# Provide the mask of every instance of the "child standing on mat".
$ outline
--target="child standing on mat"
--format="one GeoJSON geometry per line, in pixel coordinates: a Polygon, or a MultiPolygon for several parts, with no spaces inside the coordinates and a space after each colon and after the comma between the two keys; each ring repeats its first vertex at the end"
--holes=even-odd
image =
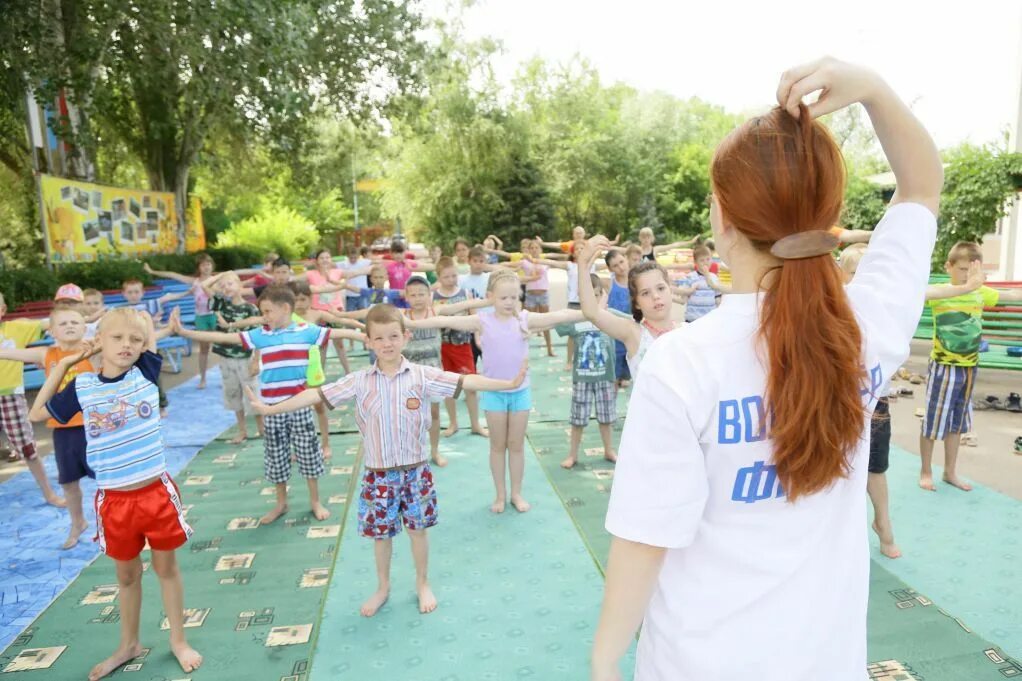
{"type": "Polygon", "coordinates": [[[957,460],[962,433],[970,432],[972,425],[972,409],[971,398],[978,370],[983,308],[997,305],[999,301],[1022,301],[1022,289],[1000,290],[983,285],[982,252],[979,244],[958,241],[949,252],[944,268],[951,277],[950,284],[931,285],[926,291],[927,306],[931,308],[934,325],[933,344],[926,387],[926,411],[922,425],[920,439],[921,469],[919,487],[929,491],[936,491],[932,471],[933,450],[936,440],[944,441],[945,461],[943,481],[966,492],[973,488],[957,475],[957,460]]]}
{"type": "Polygon", "coordinates": [[[455,397],[463,388],[471,386],[475,390],[513,390],[525,380],[526,366],[522,365],[512,380],[496,380],[473,375],[461,375],[411,363],[401,354],[409,339],[402,313],[391,305],[381,304],[371,309],[366,316],[367,345],[372,348],[377,358],[374,364],[315,390],[306,390],[283,402],[267,405],[252,395],[253,405],[269,419],[322,402],[332,408],[344,402],[354,402],[356,420],[362,439],[365,468],[358,503],[359,535],[375,540],[374,551],[379,587],[360,608],[363,616],[372,617],[387,600],[390,592],[390,566],[393,547],[392,540],[404,527],[408,529],[416,573],[416,586],[420,613],[430,613],[438,606],[428,579],[428,546],[426,529],[438,523],[437,498],[426,450],[432,418],[427,403],[447,397],[455,397]]]}
{"type": "MultiPolygon", "coordinates": [[[[631,296],[628,283],[628,273],[630,269],[629,259],[623,250],[616,248],[607,252],[604,258],[607,269],[612,273],[607,301],[607,307],[629,317],[632,311],[631,296]]],[[[617,388],[626,388],[630,385],[631,377],[627,362],[627,353],[623,342],[615,338],[614,342],[615,352],[615,365],[617,388]]],[[[637,262],[641,261],[640,257],[637,262]]]]}
{"type": "MultiPolygon", "coordinates": [[[[447,304],[435,309],[429,284],[421,275],[415,275],[407,280],[403,293],[409,307],[403,310],[407,320],[412,321],[426,319],[441,315],[454,315],[467,310],[485,306],[487,301],[479,300],[467,300],[460,303],[447,304]]],[[[413,363],[442,370],[441,329],[432,329],[416,328],[411,330],[411,335],[403,351],[404,357],[413,363]]],[[[439,452],[439,402],[433,402],[430,406],[431,424],[429,430],[431,461],[439,467],[447,466],[448,461],[439,452]]]]}
{"type": "MultiPolygon", "coordinates": [[[[316,346],[323,353],[329,340],[337,338],[363,338],[360,333],[296,323],[292,318],[295,302],[294,293],[285,286],[272,286],[264,290],[259,300],[259,308],[266,326],[238,333],[202,332],[185,329],[177,322],[173,330],[186,338],[226,344],[239,345],[248,350],[260,350],[260,391],[263,399],[270,404],[282,401],[306,389],[310,349],[316,346]]],[[[318,520],[325,520],[331,513],[319,500],[318,478],[325,472],[323,458],[312,410],[304,409],[294,413],[280,414],[264,419],[264,451],[265,479],[276,486],[276,505],[259,520],[262,525],[271,524],[288,510],[287,484],[291,474],[291,454],[293,449],[302,476],[306,478],[312,515],[318,520]]]]}
{"type": "Polygon", "coordinates": [[[91,670],[89,681],[99,680],[143,653],[139,637],[143,568],[140,555],[147,541],[151,551],[152,566],[160,582],[164,611],[169,622],[171,650],[187,675],[202,665],[202,656],[189,645],[184,632],[183,587],[175,553],[191,536],[192,528],[186,523],[179,490],[167,472],[156,383],[163,359],[156,353],[156,335],[150,315],[119,307],[103,316],[96,341],[86,341],[83,351],[62,357],[49,374],[32,407],[31,418],[37,422],[52,417],[65,425],[81,413],[85,426],[87,463],[96,475],[97,538],[103,551],[115,561],[119,591],[121,639],[116,652],[91,670]],[[98,352],[102,358],[101,373],[79,373],[58,392],[68,371],[98,352]]]}
{"type": "MultiPolygon", "coordinates": [[[[471,344],[472,334],[468,332],[445,328],[441,331],[441,361],[443,370],[463,375],[472,375],[476,373],[476,366],[471,344]]],[[[460,285],[457,265],[451,257],[441,257],[436,264],[438,279],[438,285],[433,294],[434,306],[439,310],[448,305],[457,305],[473,299],[472,294],[460,285]]],[[[471,432],[487,438],[489,433],[479,422],[479,396],[474,390],[464,389],[465,403],[469,415],[471,432]]],[[[457,433],[459,429],[455,398],[445,398],[445,405],[448,416],[449,426],[441,433],[445,437],[450,437],[457,433]]],[[[468,315],[467,310],[457,314],[468,315]]]]}
{"type": "MultiPolygon", "coordinates": [[[[79,480],[85,476],[96,477],[86,463],[86,442],[82,419],[80,413],[64,425],[52,418],[47,421],[47,426],[53,429],[53,445],[58,474],[58,481],[63,490],[71,522],[71,528],[62,548],[69,549],[77,545],[80,535],[89,526],[84,516],[79,480]]],[[[0,349],[0,360],[36,364],[43,367],[47,375],[54,370],[58,362],[66,356],[80,354],[85,347],[82,342],[85,333],[86,323],[83,315],[76,305],[58,302],[51,311],[49,331],[56,343],[52,346],[15,349],[0,349]]],[[[78,374],[96,372],[91,360],[85,359],[70,367],[60,387],[61,389],[78,374]]]]}
{"type": "MultiPolygon", "coordinates": [[[[11,446],[11,461],[24,460],[46,502],[53,506],[64,508],[67,501],[53,492],[34,439],[34,432],[28,417],[29,410],[25,397],[23,365],[20,361],[0,360],[0,429],[6,434],[11,446]]],[[[24,350],[27,345],[41,339],[43,332],[48,328],[49,320],[26,319],[14,319],[3,321],[7,308],[3,296],[0,292],[0,350],[24,350]]]]}
{"type": "MultiPolygon", "coordinates": [[[[576,465],[584,428],[588,425],[591,413],[595,409],[606,460],[616,462],[616,454],[613,448],[611,427],[617,419],[616,402],[616,383],[614,341],[588,320],[571,324],[565,324],[554,327],[560,336],[569,336],[575,339],[573,360],[572,394],[569,420],[571,427],[569,456],[560,463],[563,468],[570,469],[576,465]]],[[[589,274],[592,287],[599,300],[600,307],[606,308],[607,300],[602,281],[596,274],[589,274]]]]}
{"type": "MultiPolygon", "coordinates": [[[[258,360],[254,359],[252,351],[235,344],[213,343],[212,352],[221,358],[220,364],[224,407],[235,412],[238,434],[230,440],[230,444],[239,444],[248,439],[246,415],[252,413],[243,390],[245,386],[257,384],[258,360]]],[[[213,295],[210,301],[210,309],[216,319],[216,331],[231,332],[244,326],[239,323],[247,318],[259,316],[259,309],[243,297],[243,286],[239,276],[235,272],[229,271],[218,276],[217,285],[220,291],[213,295]]],[[[264,435],[263,418],[256,414],[256,421],[259,437],[264,435]]]]}
{"type": "MultiPolygon", "coordinates": [[[[870,428],[870,442],[867,484],[867,492],[874,509],[874,517],[872,528],[879,538],[881,553],[885,556],[894,559],[901,557],[901,551],[895,542],[889,507],[889,493],[886,475],[889,465],[890,444],[892,431],[889,401],[890,385],[888,381],[877,393],[877,403],[872,414],[870,428]]],[[[846,285],[853,282],[859,263],[866,251],[866,245],[860,241],[843,250],[840,255],[839,264],[843,272],[846,285]]]]}
{"type": "MultiPolygon", "coordinates": [[[[518,278],[511,270],[501,269],[490,275],[486,299],[492,308],[467,317],[437,317],[408,323],[413,328],[445,328],[478,334],[485,359],[483,373],[490,379],[511,380],[528,356],[528,342],[531,334],[561,324],[581,321],[583,317],[579,311],[565,310],[553,313],[533,313],[519,310],[518,292],[519,288],[518,278]]],[[[497,496],[490,508],[493,513],[502,513],[508,501],[518,512],[527,512],[531,507],[522,495],[524,468],[524,439],[532,403],[529,383],[527,377],[524,383],[513,389],[485,392],[481,398],[481,406],[485,413],[490,435],[490,465],[497,496]],[[507,487],[508,471],[510,475],[510,498],[507,487]]]]}

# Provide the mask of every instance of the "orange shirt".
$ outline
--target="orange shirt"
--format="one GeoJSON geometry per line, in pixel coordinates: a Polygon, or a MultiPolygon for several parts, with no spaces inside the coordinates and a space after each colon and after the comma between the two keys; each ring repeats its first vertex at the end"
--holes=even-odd
{"type": "MultiPolygon", "coordinates": [[[[85,359],[71,366],[67,371],[58,388],[58,392],[63,389],[78,375],[84,373],[95,373],[96,369],[90,359],[85,359]]],[[[81,350],[66,351],[54,346],[47,349],[44,361],[44,370],[47,377],[60,360],[67,356],[77,354],[81,350]]],[[[84,425],[82,414],[78,413],[67,424],[62,424],[51,418],[47,420],[47,426],[51,428],[64,428],[84,425]]]]}

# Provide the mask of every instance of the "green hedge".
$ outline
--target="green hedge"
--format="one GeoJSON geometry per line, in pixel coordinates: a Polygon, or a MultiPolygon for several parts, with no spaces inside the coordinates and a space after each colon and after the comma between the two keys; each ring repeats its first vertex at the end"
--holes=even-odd
{"type": "MultiPolygon", "coordinates": [[[[93,288],[104,290],[120,288],[122,280],[133,278],[140,279],[148,285],[152,283],[152,278],[143,271],[142,261],[130,259],[110,259],[96,262],[67,264],[53,270],[38,268],[0,270],[0,290],[9,309],[13,309],[27,302],[50,299],[61,284],[72,282],[83,288],[93,288]]],[[[244,248],[213,248],[206,251],[212,256],[219,270],[248,268],[262,260],[262,252],[244,248]]],[[[146,259],[154,269],[173,271],[189,274],[196,272],[196,254],[186,255],[159,255],[146,259]]]]}

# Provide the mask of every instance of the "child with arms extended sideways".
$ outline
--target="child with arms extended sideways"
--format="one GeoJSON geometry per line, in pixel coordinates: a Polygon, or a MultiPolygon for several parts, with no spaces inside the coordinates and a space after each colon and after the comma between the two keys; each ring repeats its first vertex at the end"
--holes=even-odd
{"type": "Polygon", "coordinates": [[[356,423],[363,438],[365,468],[358,504],[359,535],[372,539],[379,587],[361,606],[361,615],[368,617],[374,616],[387,600],[390,592],[390,567],[394,537],[401,532],[402,525],[408,530],[415,567],[419,612],[426,614],[436,609],[437,601],[428,579],[428,543],[426,530],[438,523],[437,497],[427,453],[431,417],[428,403],[457,395],[464,387],[476,390],[515,390],[525,379],[527,366],[523,363],[511,380],[498,380],[475,375],[461,375],[411,363],[401,354],[410,339],[403,314],[391,305],[381,304],[370,309],[366,318],[367,345],[375,352],[376,360],[373,365],[316,389],[307,389],[288,399],[269,406],[250,393],[255,408],[269,419],[290,412],[307,410],[312,404],[323,403],[332,408],[346,402],[354,402],[356,423]]]}

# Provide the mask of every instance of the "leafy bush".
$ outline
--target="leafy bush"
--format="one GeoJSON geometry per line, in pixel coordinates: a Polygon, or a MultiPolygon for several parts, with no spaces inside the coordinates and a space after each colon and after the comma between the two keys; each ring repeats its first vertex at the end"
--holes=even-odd
{"type": "Polygon", "coordinates": [[[866,230],[871,230],[878,224],[886,209],[882,188],[865,178],[857,175],[849,175],[845,190],[844,203],[841,216],[841,225],[847,229],[866,230]]]}
{"type": "Polygon", "coordinates": [[[315,248],[320,238],[314,224],[289,207],[276,205],[264,205],[257,215],[233,224],[219,236],[218,245],[225,247],[256,249],[261,253],[274,251],[290,259],[295,259],[304,257],[315,248]]]}
{"type": "MultiPolygon", "coordinates": [[[[138,278],[148,285],[152,284],[152,278],[143,271],[142,261],[131,259],[106,259],[95,262],[66,264],[52,270],[43,267],[0,270],[0,290],[9,309],[13,309],[27,302],[51,299],[60,285],[72,282],[83,288],[95,288],[101,290],[119,289],[125,279],[138,278]]],[[[244,269],[260,262],[264,252],[247,248],[230,248],[216,247],[207,251],[214,259],[218,270],[231,269],[244,269]]],[[[189,275],[195,272],[197,254],[172,255],[156,255],[146,259],[154,269],[173,271],[189,275]]]]}

